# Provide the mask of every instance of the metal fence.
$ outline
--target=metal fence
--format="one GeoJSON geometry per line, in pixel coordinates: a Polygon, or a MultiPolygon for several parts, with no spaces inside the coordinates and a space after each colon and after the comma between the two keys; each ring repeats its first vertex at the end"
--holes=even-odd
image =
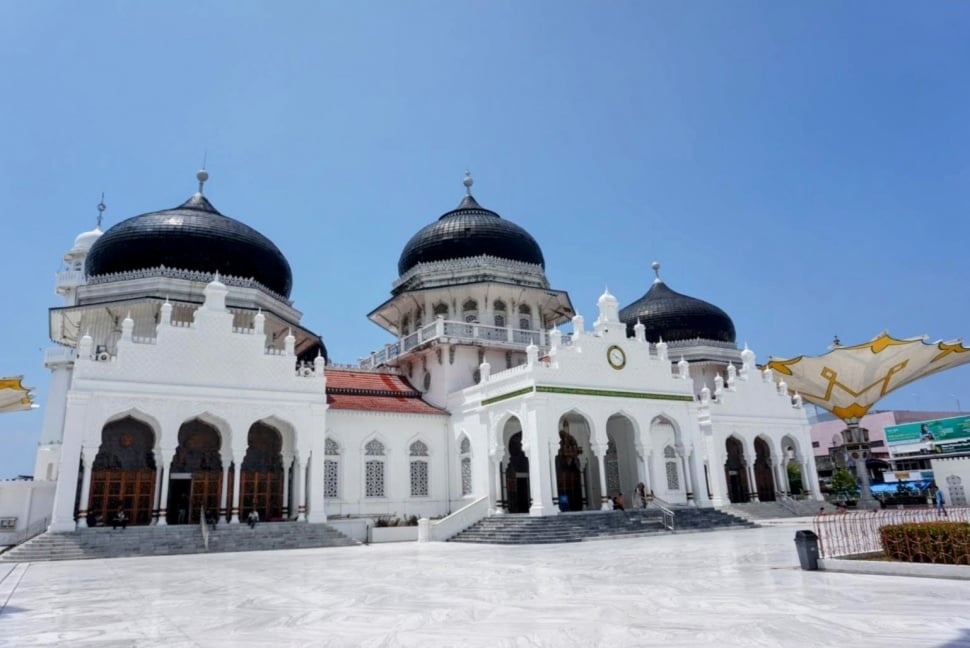
{"type": "Polygon", "coordinates": [[[820,558],[832,558],[885,552],[879,531],[883,526],[908,523],[950,521],[957,522],[970,522],[970,507],[946,507],[946,517],[932,507],[922,508],[890,509],[871,511],[860,511],[815,515],[813,522],[814,530],[818,537],[820,558]]]}

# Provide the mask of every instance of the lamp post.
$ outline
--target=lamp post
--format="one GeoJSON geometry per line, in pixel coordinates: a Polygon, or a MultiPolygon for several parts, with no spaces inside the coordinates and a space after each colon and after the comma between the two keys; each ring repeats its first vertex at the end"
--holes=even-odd
{"type": "Polygon", "coordinates": [[[959,397],[955,394],[951,394],[951,396],[955,399],[957,408],[957,413],[962,412],[962,410],[959,397]]]}
{"type": "Polygon", "coordinates": [[[870,453],[868,430],[859,426],[859,420],[854,418],[846,419],[847,427],[843,432],[846,453],[855,461],[856,474],[860,488],[860,498],[857,507],[863,509],[877,509],[879,505],[872,496],[867,463],[870,453]]]}

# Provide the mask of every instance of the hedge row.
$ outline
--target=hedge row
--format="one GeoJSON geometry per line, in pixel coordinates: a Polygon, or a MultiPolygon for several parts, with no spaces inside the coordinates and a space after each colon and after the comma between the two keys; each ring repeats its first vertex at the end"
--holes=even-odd
{"type": "Polygon", "coordinates": [[[970,565],[970,523],[960,522],[926,522],[922,523],[907,523],[880,527],[881,540],[887,556],[893,560],[907,562],[964,565],[970,565]]]}

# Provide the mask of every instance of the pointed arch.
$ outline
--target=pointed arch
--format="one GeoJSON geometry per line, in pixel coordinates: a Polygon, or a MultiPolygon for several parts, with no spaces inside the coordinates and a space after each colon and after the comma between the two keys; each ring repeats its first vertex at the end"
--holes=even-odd
{"type": "Polygon", "coordinates": [[[328,435],[325,439],[325,453],[324,495],[325,499],[339,499],[340,495],[340,462],[341,448],[338,442],[333,438],[328,435]]]}
{"type": "Polygon", "coordinates": [[[387,446],[379,434],[374,434],[362,443],[362,453],[364,464],[364,493],[366,498],[385,498],[385,485],[387,446]]]}
{"type": "Polygon", "coordinates": [[[472,448],[470,440],[466,433],[463,430],[459,435],[457,444],[459,455],[461,487],[461,495],[464,497],[472,494],[472,448]]]}

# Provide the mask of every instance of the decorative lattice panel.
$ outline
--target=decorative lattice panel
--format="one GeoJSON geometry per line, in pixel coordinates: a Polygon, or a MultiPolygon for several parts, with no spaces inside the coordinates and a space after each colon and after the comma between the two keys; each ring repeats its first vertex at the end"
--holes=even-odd
{"type": "Polygon", "coordinates": [[[324,494],[326,498],[337,499],[339,496],[339,466],[338,461],[331,459],[325,459],[325,474],[324,478],[325,488],[324,494]]]}
{"type": "Polygon", "coordinates": [[[365,455],[370,456],[382,456],[385,454],[384,445],[379,441],[375,439],[368,442],[365,446],[365,455]]]}
{"type": "Polygon", "coordinates": [[[462,495],[464,496],[472,494],[472,485],[471,462],[470,458],[466,457],[461,460],[461,481],[462,495]]]}
{"type": "Polygon", "coordinates": [[[424,442],[420,441],[416,441],[410,445],[410,456],[428,456],[428,447],[424,442]]]}
{"type": "Polygon", "coordinates": [[[666,471],[668,490],[673,491],[679,490],[679,475],[676,462],[672,461],[666,461],[666,471]]]}
{"type": "Polygon", "coordinates": [[[411,461],[410,468],[411,497],[428,497],[428,463],[425,461],[411,461]]]}
{"type": "Polygon", "coordinates": [[[613,441],[610,440],[605,458],[606,483],[607,489],[607,495],[611,496],[620,492],[620,485],[619,464],[616,446],[613,441]]]}
{"type": "Polygon", "coordinates": [[[325,440],[325,455],[335,456],[340,454],[339,447],[337,443],[333,440],[329,438],[325,440]]]}
{"type": "Polygon", "coordinates": [[[384,461],[371,460],[366,462],[365,467],[365,493],[367,497],[382,497],[385,495],[384,482],[384,461]]]}

